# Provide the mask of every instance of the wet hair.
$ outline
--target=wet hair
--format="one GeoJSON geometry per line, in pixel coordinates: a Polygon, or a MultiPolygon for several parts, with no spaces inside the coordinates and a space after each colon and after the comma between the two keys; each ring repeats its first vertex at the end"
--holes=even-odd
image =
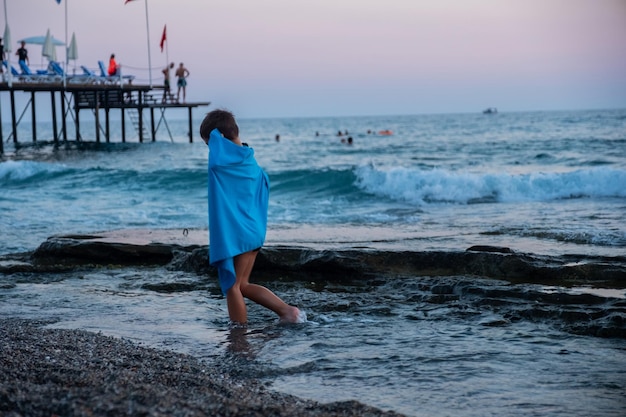
{"type": "Polygon", "coordinates": [[[230,111],[221,109],[215,110],[208,113],[202,122],[200,128],[200,136],[207,141],[211,133],[216,127],[228,140],[233,140],[239,136],[239,129],[234,116],[230,111]]]}

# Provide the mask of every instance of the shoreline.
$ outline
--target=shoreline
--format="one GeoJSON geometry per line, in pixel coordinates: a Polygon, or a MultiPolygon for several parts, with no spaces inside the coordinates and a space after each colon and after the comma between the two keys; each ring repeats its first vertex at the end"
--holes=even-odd
{"type": "Polygon", "coordinates": [[[280,416],[325,417],[340,416],[401,417],[398,413],[380,410],[355,401],[338,402],[325,404],[273,391],[254,379],[245,377],[236,364],[201,361],[188,355],[145,347],[127,340],[80,330],[49,329],[44,327],[54,322],[17,319],[0,319],[0,343],[3,353],[0,377],[0,411],[6,416],[77,416],[112,415],[139,416],[280,416]]]}
{"type": "MultiPolygon", "coordinates": [[[[52,328],[60,319],[27,319],[14,317],[10,311],[0,322],[0,347],[4,354],[0,362],[0,414],[8,416],[89,416],[93,415],[164,416],[244,415],[255,416],[401,416],[393,411],[385,411],[354,401],[323,403],[273,391],[271,384],[261,382],[250,358],[242,351],[229,351],[216,358],[203,359],[120,337],[85,330],[52,328]]],[[[550,322],[571,333],[599,337],[626,339],[626,257],[557,256],[553,257],[516,253],[505,247],[475,246],[463,251],[410,252],[348,246],[330,249],[275,245],[262,248],[256,268],[259,279],[271,279],[278,272],[300,285],[299,281],[380,283],[387,279],[419,278],[424,294],[415,294],[431,303],[456,305],[460,308],[487,305],[503,319],[483,324],[488,327],[521,320],[550,322]],[[585,294],[551,293],[533,289],[537,286],[598,286],[617,289],[625,296],[616,298],[585,294]],[[503,282],[495,286],[480,284],[482,278],[503,282]]],[[[147,266],[211,276],[215,273],[207,264],[206,230],[126,230],[84,235],[52,236],[32,252],[0,256],[0,286],[9,290],[23,282],[25,276],[37,276],[98,269],[118,269],[147,266]]],[[[193,282],[185,290],[195,290],[193,282]]]]}
{"type": "MultiPolygon", "coordinates": [[[[276,243],[262,247],[254,267],[255,280],[260,282],[281,280],[296,285],[380,285],[387,282],[419,280],[425,293],[418,297],[430,302],[481,306],[487,303],[509,321],[525,320],[547,322],[569,333],[606,338],[626,338],[626,257],[605,257],[578,255],[544,256],[515,252],[506,247],[486,246],[472,246],[465,250],[445,251],[400,251],[349,245],[328,249],[304,246],[284,246],[276,243]]],[[[207,262],[208,245],[203,245],[207,232],[202,230],[158,230],[143,229],[113,231],[96,234],[52,236],[32,252],[0,256],[0,286],[9,291],[32,278],[39,283],[41,279],[54,281],[56,276],[79,275],[100,270],[122,270],[126,268],[160,268],[165,271],[187,273],[200,278],[197,282],[180,283],[174,280],[156,285],[147,284],[145,290],[167,293],[205,289],[205,279],[216,280],[217,272],[207,262]]]]}

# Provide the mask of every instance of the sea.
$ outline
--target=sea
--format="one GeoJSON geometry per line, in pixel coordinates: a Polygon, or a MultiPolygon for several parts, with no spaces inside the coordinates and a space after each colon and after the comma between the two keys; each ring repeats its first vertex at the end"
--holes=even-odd
{"type": "MultiPolygon", "coordinates": [[[[612,302],[626,298],[625,289],[543,287],[475,277],[382,277],[377,281],[305,282],[282,275],[263,284],[307,313],[308,322],[285,327],[261,307],[249,305],[250,324],[246,330],[229,328],[224,300],[213,278],[154,266],[69,271],[61,273],[0,276],[0,317],[56,318],[52,327],[83,329],[130,339],[145,345],[233,363],[241,368],[241,375],[265,381],[271,389],[325,402],[355,399],[366,404],[412,416],[622,416],[626,414],[626,341],[576,334],[541,320],[507,320],[506,305],[520,300],[460,298],[438,303],[425,295],[444,282],[460,294],[471,294],[474,287],[509,290],[513,287],[534,293],[591,292],[612,302]]],[[[241,138],[251,146],[271,182],[267,245],[287,245],[320,249],[355,248],[366,250],[428,251],[463,251],[473,245],[491,245],[540,256],[581,255],[606,259],[626,256],[626,109],[550,111],[381,116],[253,119],[239,119],[241,138]]],[[[20,124],[17,145],[8,136],[11,130],[4,117],[4,153],[0,158],[0,256],[32,251],[50,236],[132,229],[207,229],[207,147],[195,131],[190,144],[188,120],[175,117],[160,125],[156,140],[139,143],[137,132],[127,125],[126,143],[121,141],[121,122],[111,119],[111,142],[95,143],[95,122],[81,115],[81,142],[52,142],[52,122],[38,122],[35,143],[28,122],[20,124]]],[[[205,111],[195,110],[193,128],[197,130],[205,111]]],[[[76,137],[69,122],[69,137],[76,137]]]]}

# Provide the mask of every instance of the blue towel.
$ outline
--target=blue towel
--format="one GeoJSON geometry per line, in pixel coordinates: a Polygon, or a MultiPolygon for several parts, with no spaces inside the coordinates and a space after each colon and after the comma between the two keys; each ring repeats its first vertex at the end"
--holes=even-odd
{"type": "Polygon", "coordinates": [[[264,243],[266,232],[269,195],[269,178],[256,161],[253,149],[246,146],[240,146],[222,136],[217,128],[211,132],[209,141],[208,184],[209,230],[209,260],[211,265],[217,268],[222,291],[224,295],[235,283],[235,274],[233,257],[246,252],[260,248],[264,243]]]}

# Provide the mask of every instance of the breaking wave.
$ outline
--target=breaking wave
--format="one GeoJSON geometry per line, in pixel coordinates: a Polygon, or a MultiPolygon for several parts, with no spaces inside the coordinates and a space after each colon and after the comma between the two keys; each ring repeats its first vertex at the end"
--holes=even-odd
{"type": "Polygon", "coordinates": [[[626,170],[602,167],[565,172],[539,172],[531,174],[479,173],[456,172],[440,169],[428,170],[399,167],[380,169],[368,164],[356,168],[356,183],[362,190],[375,195],[417,204],[440,203],[451,203],[466,204],[492,202],[521,202],[581,198],[604,198],[609,197],[626,198],[626,170]]]}

